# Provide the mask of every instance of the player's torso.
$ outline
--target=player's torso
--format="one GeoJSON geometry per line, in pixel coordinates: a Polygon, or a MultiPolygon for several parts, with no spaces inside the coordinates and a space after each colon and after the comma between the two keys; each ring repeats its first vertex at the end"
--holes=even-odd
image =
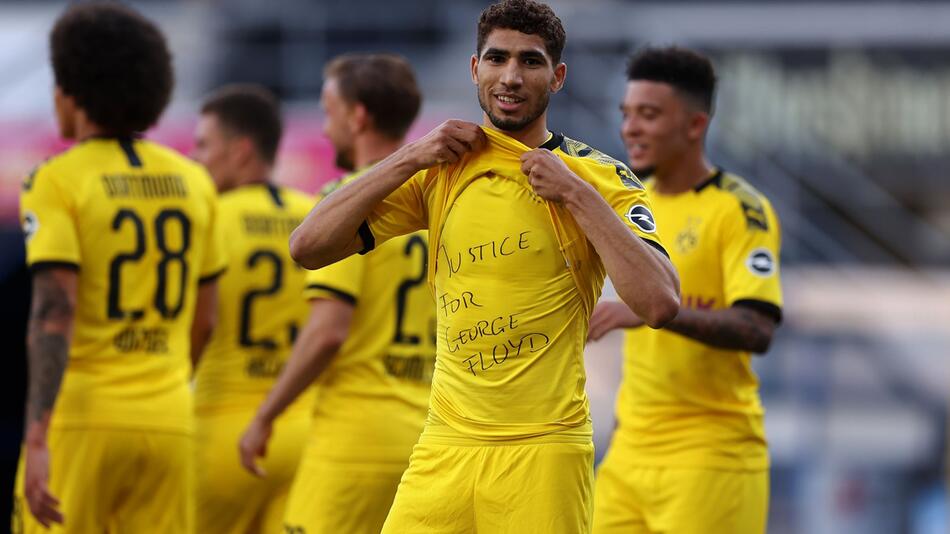
{"type": "Polygon", "coordinates": [[[430,389],[435,361],[435,307],[426,279],[427,237],[425,232],[418,232],[387,241],[363,257],[362,277],[347,339],[319,380],[314,405],[314,432],[323,435],[320,454],[336,457],[358,457],[366,459],[402,461],[406,459],[421,430],[428,410],[430,389]]]}
{"type": "MultiPolygon", "coordinates": [[[[196,373],[195,402],[199,412],[226,409],[254,409],[261,402],[288,358],[298,331],[306,322],[310,307],[302,296],[306,273],[290,257],[288,246],[289,234],[299,225],[314,203],[310,197],[291,189],[256,183],[221,194],[219,210],[225,247],[230,267],[218,280],[217,322],[211,339],[202,356],[196,373]]],[[[295,406],[309,407],[298,401],[295,406]]]]}
{"type": "MultiPolygon", "coordinates": [[[[627,331],[624,343],[624,381],[618,401],[618,414],[623,429],[632,430],[647,459],[655,454],[685,462],[710,461],[717,465],[734,465],[720,459],[702,459],[694,450],[715,449],[719,442],[743,443],[728,454],[738,457],[750,454],[757,457],[765,454],[756,376],[752,370],[749,354],[739,351],[717,349],[667,329],[654,330],[642,327],[627,331]]],[[[726,308],[723,264],[724,226],[728,217],[742,217],[734,197],[713,185],[676,195],[655,194],[655,182],[647,183],[658,225],[658,231],[679,274],[681,291],[681,306],[695,310],[715,310],[726,308]]]]}
{"type": "Polygon", "coordinates": [[[438,356],[433,394],[433,412],[455,429],[480,437],[550,433],[553,420],[576,426],[587,420],[582,351],[586,317],[576,286],[560,248],[547,204],[533,193],[522,175],[519,179],[490,175],[473,180],[456,198],[441,229],[435,280],[438,321],[438,356]]]}
{"type": "Polygon", "coordinates": [[[164,425],[164,415],[150,422],[135,406],[142,403],[174,420],[187,410],[187,378],[189,371],[189,333],[194,310],[199,273],[209,241],[213,216],[213,188],[207,176],[195,165],[169,149],[144,141],[120,141],[113,139],[95,139],[82,143],[57,160],[55,172],[65,187],[73,188],[73,213],[81,255],[75,324],[69,364],[56,410],[59,421],[79,422],[93,421],[164,425]]]}

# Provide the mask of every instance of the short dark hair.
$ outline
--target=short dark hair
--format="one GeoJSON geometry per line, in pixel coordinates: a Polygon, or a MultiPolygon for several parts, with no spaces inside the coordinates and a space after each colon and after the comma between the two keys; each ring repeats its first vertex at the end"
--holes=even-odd
{"type": "Polygon", "coordinates": [[[504,0],[486,8],[481,14],[477,28],[477,42],[476,53],[480,56],[486,40],[491,32],[496,29],[509,29],[518,31],[525,34],[540,36],[544,41],[546,50],[555,65],[560,62],[566,39],[566,35],[561,21],[550,7],[545,4],[531,0],[504,0]]]}
{"type": "Polygon", "coordinates": [[[373,119],[375,128],[385,136],[395,139],[401,139],[410,128],[420,109],[422,97],[412,67],[405,58],[392,54],[344,54],[333,59],[324,69],[324,79],[336,79],[341,97],[349,103],[361,103],[373,119]]]}
{"type": "Polygon", "coordinates": [[[643,80],[669,84],[692,100],[710,115],[713,110],[713,102],[717,79],[711,61],[705,56],[690,49],[675,47],[647,48],[640,51],[630,59],[627,70],[627,81],[643,80]]]}
{"type": "Polygon", "coordinates": [[[130,135],[144,131],[156,123],[169,102],[174,82],[171,58],[164,35],[153,23],[132,9],[117,3],[96,1],[71,4],[57,20],[50,34],[51,59],[56,85],[82,109],[91,121],[111,135],[130,135]]]}
{"type": "Polygon", "coordinates": [[[277,152],[282,135],[283,127],[279,103],[274,94],[263,86],[248,84],[234,84],[224,86],[216,90],[204,100],[201,109],[201,114],[212,114],[217,118],[223,128],[234,134],[250,138],[259,154],[267,163],[273,163],[276,159],[277,152]]]}

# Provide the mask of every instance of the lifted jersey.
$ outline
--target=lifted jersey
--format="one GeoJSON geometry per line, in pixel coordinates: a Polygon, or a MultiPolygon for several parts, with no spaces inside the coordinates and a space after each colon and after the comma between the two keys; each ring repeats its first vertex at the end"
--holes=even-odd
{"type": "MultiPolygon", "coordinates": [[[[226,251],[232,265],[219,281],[217,322],[212,337],[201,358],[195,377],[195,400],[197,412],[240,409],[254,411],[265,398],[290,353],[298,330],[306,321],[310,309],[301,297],[305,284],[306,272],[291,259],[288,247],[289,234],[298,226],[313,205],[313,198],[294,190],[267,184],[256,184],[238,188],[221,195],[219,211],[226,251]]],[[[302,401],[293,405],[308,408],[302,401]]]]}
{"type": "MultiPolygon", "coordinates": [[[[617,401],[619,428],[615,436],[641,465],[735,469],[761,469],[769,464],[758,387],[748,353],[715,348],[671,331],[636,328],[626,333],[624,379],[617,401]]],[[[673,196],[657,194],[653,181],[646,182],[661,226],[659,232],[680,275],[682,305],[689,308],[712,310],[738,305],[751,306],[780,320],[782,301],[779,274],[780,225],[767,199],[741,178],[717,171],[708,181],[694,190],[673,196]]]]}
{"type": "Polygon", "coordinates": [[[81,143],[39,167],[24,183],[21,201],[21,219],[27,239],[27,263],[34,269],[52,265],[78,269],[78,286],[73,337],[69,351],[69,360],[52,418],[52,427],[83,426],[135,427],[190,431],[192,410],[188,379],[190,372],[190,334],[199,280],[214,278],[226,268],[217,228],[217,201],[213,183],[202,167],[167,148],[144,140],[96,138],[81,143]]]}
{"type": "MultiPolygon", "coordinates": [[[[318,381],[317,398],[314,407],[314,429],[319,445],[312,448],[319,455],[334,458],[357,458],[369,460],[406,463],[422,429],[428,408],[430,388],[435,361],[435,306],[425,281],[428,252],[428,243],[425,234],[418,232],[392,240],[366,255],[356,255],[308,274],[307,299],[326,298],[342,300],[355,306],[347,340],[318,381]]],[[[356,180],[357,174],[343,181],[356,180]]]]}
{"type": "MultiPolygon", "coordinates": [[[[503,134],[486,128],[489,144],[484,150],[466,155],[459,164],[439,166],[416,174],[380,204],[370,216],[362,233],[366,246],[425,227],[430,231],[430,276],[436,295],[438,355],[434,377],[428,433],[437,427],[469,440],[519,440],[567,430],[590,438],[590,420],[585,385],[583,352],[591,309],[600,294],[605,275],[604,265],[581,229],[566,209],[538,198],[521,169],[520,156],[530,148],[503,134]]],[[[551,150],[603,197],[632,233],[661,249],[647,194],[626,166],[577,141],[557,135],[541,146],[551,150]]]]}

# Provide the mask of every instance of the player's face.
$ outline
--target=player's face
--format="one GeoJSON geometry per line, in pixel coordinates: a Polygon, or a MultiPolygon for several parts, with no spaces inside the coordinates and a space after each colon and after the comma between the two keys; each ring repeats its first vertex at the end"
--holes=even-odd
{"type": "Polygon", "coordinates": [[[234,177],[231,149],[231,138],[223,130],[217,117],[213,114],[202,114],[199,118],[195,132],[195,144],[191,157],[206,167],[213,179],[219,191],[225,191],[233,187],[234,177]]]}
{"type": "Polygon", "coordinates": [[[63,93],[59,86],[56,86],[54,90],[54,105],[60,136],[65,139],[74,139],[76,135],[75,128],[75,113],[74,101],[63,93]]]}
{"type": "Polygon", "coordinates": [[[556,92],[562,87],[566,73],[566,66],[562,63],[554,65],[545,48],[543,39],[537,35],[526,34],[510,29],[496,29],[489,34],[479,56],[473,56],[471,66],[473,82],[477,85],[478,103],[493,125],[500,130],[513,132],[525,129],[545,113],[551,93],[556,92]]]}
{"type": "Polygon", "coordinates": [[[621,129],[621,135],[627,150],[630,165],[635,171],[648,169],[661,168],[679,160],[691,143],[690,119],[692,112],[684,100],[671,85],[665,83],[639,80],[628,82],[626,92],[621,107],[623,118],[621,129]]]}
{"type": "Polygon", "coordinates": [[[353,140],[354,134],[350,124],[353,112],[352,106],[340,95],[337,79],[328,78],[322,88],[320,102],[324,115],[323,131],[335,149],[335,163],[337,167],[346,170],[354,170],[353,140]]]}

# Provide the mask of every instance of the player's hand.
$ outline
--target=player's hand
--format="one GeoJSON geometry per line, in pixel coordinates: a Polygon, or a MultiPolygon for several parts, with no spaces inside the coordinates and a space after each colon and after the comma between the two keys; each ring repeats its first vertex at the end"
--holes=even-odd
{"type": "Polygon", "coordinates": [[[268,422],[264,421],[257,417],[255,417],[240,439],[239,446],[239,453],[242,466],[252,474],[259,477],[266,477],[266,472],[257,462],[257,458],[264,458],[266,455],[268,442],[272,432],[272,425],[268,422]]]}
{"type": "Polygon", "coordinates": [[[49,470],[49,452],[46,445],[28,444],[25,449],[26,453],[24,479],[25,477],[25,495],[30,511],[37,521],[47,528],[53,523],[63,524],[64,520],[63,514],[59,510],[59,501],[48,490],[49,470]]]}
{"type": "Polygon", "coordinates": [[[536,194],[546,200],[554,202],[563,202],[568,194],[584,183],[577,175],[573,173],[561,159],[548,149],[534,149],[523,154],[520,158],[522,172],[526,175],[536,194]]]}
{"type": "Polygon", "coordinates": [[[620,301],[602,301],[596,305],[591,317],[587,341],[596,341],[600,339],[609,332],[618,328],[632,328],[642,326],[644,323],[626,304],[620,301]]]}
{"type": "Polygon", "coordinates": [[[420,139],[407,145],[404,149],[411,159],[413,167],[418,170],[427,169],[445,163],[454,163],[460,160],[465,153],[482,150],[487,144],[487,137],[481,127],[474,123],[458,120],[448,120],[420,139]]]}

